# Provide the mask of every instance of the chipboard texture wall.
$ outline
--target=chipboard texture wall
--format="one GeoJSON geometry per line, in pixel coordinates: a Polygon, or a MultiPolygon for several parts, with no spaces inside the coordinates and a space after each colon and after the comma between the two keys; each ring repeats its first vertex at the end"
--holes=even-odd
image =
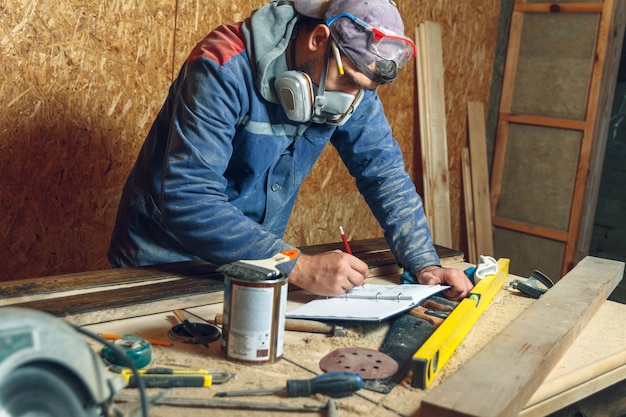
{"type": "MultiPolygon", "coordinates": [[[[106,252],[122,186],[171,82],[192,47],[215,26],[242,20],[264,0],[134,1],[0,0],[0,108],[0,199],[3,214],[0,218],[0,281],[108,268],[106,252]]],[[[443,38],[453,246],[463,250],[465,241],[462,209],[460,151],[467,143],[467,100],[487,102],[489,92],[500,9],[500,1],[469,0],[457,2],[397,0],[410,37],[418,23],[429,19],[443,24],[443,38]]],[[[383,235],[333,149],[327,149],[304,185],[285,238],[297,246],[338,241],[338,225],[343,225],[351,240],[383,235]]],[[[386,112],[404,153],[407,167],[421,191],[414,62],[402,69],[400,80],[379,90],[386,112]]]]}

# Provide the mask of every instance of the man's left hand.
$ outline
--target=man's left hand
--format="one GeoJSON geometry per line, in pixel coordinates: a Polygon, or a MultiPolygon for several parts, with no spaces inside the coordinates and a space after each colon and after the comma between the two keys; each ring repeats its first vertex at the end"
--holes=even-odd
{"type": "Polygon", "coordinates": [[[474,286],[462,270],[452,268],[448,268],[436,266],[432,266],[424,269],[417,274],[417,279],[420,284],[435,285],[447,285],[452,287],[442,293],[447,298],[454,301],[459,301],[468,296],[470,291],[474,286]]]}

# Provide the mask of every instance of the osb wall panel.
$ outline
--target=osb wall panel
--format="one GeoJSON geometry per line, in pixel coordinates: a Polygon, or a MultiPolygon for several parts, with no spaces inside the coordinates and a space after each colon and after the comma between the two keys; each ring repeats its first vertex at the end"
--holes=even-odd
{"type": "MultiPolygon", "coordinates": [[[[467,245],[466,240],[462,188],[461,165],[461,149],[467,145],[467,101],[482,101],[487,108],[497,37],[500,1],[467,0],[460,2],[448,2],[429,0],[417,2],[406,0],[399,0],[397,3],[405,22],[405,32],[413,39],[415,26],[426,20],[435,21],[442,25],[442,39],[446,101],[451,215],[453,247],[466,251],[467,245]]],[[[333,148],[328,148],[322,155],[320,161],[304,185],[294,212],[294,218],[287,232],[287,237],[294,241],[310,243],[337,241],[338,225],[343,226],[350,239],[382,236],[382,231],[366,206],[333,148]]],[[[381,87],[379,91],[394,133],[405,154],[404,162],[413,178],[419,192],[423,190],[421,171],[418,122],[415,118],[417,111],[417,98],[415,88],[415,64],[411,62],[401,69],[400,77],[394,84],[381,87]]]]}
{"type": "MultiPolygon", "coordinates": [[[[0,280],[30,277],[108,268],[105,255],[121,189],[151,122],[161,106],[171,82],[193,45],[218,24],[242,20],[265,0],[135,1],[0,0],[0,64],[2,68],[0,130],[0,199],[3,213],[0,217],[0,280]]],[[[421,20],[435,20],[444,26],[443,36],[453,236],[455,247],[464,248],[460,167],[460,149],[467,144],[466,107],[467,100],[487,101],[496,40],[499,1],[468,0],[464,2],[423,1],[417,9],[411,0],[398,1],[409,35],[421,20]]],[[[305,184],[285,238],[300,245],[338,241],[338,225],[342,224],[351,238],[377,237],[382,234],[333,149],[328,148],[305,184]]],[[[415,70],[413,62],[402,69],[399,82],[379,90],[394,132],[404,151],[406,165],[421,191],[416,115],[415,70]]]]}
{"type": "Polygon", "coordinates": [[[103,268],[108,266],[104,255],[123,181],[135,156],[135,151],[157,110],[162,96],[169,83],[173,31],[175,12],[175,1],[127,1],[121,2],[48,0],[44,1],[12,0],[0,2],[0,63],[3,77],[0,92],[0,195],[3,212],[0,221],[2,236],[0,251],[2,261],[0,280],[103,268]]]}

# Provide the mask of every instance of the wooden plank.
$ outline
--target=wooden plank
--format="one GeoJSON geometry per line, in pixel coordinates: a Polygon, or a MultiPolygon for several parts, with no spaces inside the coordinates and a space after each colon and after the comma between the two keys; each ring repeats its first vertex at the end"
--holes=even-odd
{"type": "Polygon", "coordinates": [[[417,31],[418,41],[422,49],[418,57],[418,77],[418,99],[420,110],[420,125],[422,153],[424,174],[424,191],[428,218],[434,242],[444,246],[451,246],[452,239],[451,226],[449,180],[444,82],[444,71],[442,50],[441,27],[439,23],[426,21],[420,24],[417,31]]]}
{"type": "Polygon", "coordinates": [[[470,101],[468,104],[468,122],[470,161],[472,187],[475,221],[476,250],[477,255],[494,256],[492,223],[491,218],[489,183],[485,126],[485,119],[484,106],[481,102],[470,101]]]}
{"type": "Polygon", "coordinates": [[[478,259],[476,247],[475,222],[475,217],[472,187],[472,183],[469,152],[469,148],[463,148],[461,153],[462,159],[462,176],[464,201],[466,224],[466,228],[468,248],[468,261],[474,264],[478,263],[478,259]]]}
{"type": "MultiPolygon", "coordinates": [[[[398,264],[385,239],[381,238],[374,238],[351,241],[350,243],[353,254],[363,260],[369,265],[370,269],[383,267],[392,264],[398,264]]],[[[464,260],[464,256],[463,252],[447,247],[435,244],[435,249],[443,264],[450,264],[464,260]]],[[[323,244],[311,245],[302,248],[302,253],[313,255],[337,249],[343,249],[343,242],[336,242],[323,244]]]]}
{"type": "MultiPolygon", "coordinates": [[[[623,312],[625,305],[610,301],[605,301],[577,338],[575,342],[567,351],[528,402],[519,417],[541,417],[549,415],[569,404],[573,404],[626,378],[626,351],[623,344],[626,339],[626,327],[616,317],[626,317],[623,312]]],[[[625,413],[613,415],[622,417],[625,413]]],[[[592,413],[587,415],[597,415],[592,413]]]]}
{"type": "Polygon", "coordinates": [[[119,305],[119,306],[88,311],[73,314],[63,317],[64,320],[78,326],[121,320],[131,318],[148,316],[154,314],[169,312],[176,309],[182,309],[202,306],[215,303],[222,303],[224,298],[222,290],[217,292],[201,293],[188,295],[175,298],[169,298],[137,304],[119,305]]]}
{"type": "Polygon", "coordinates": [[[539,236],[554,240],[561,242],[566,242],[569,235],[565,232],[548,228],[517,221],[494,217],[492,220],[493,225],[499,227],[532,235],[539,236]]]}
{"type": "Polygon", "coordinates": [[[513,416],[518,414],[594,314],[623,276],[625,263],[592,257],[586,257],[571,271],[455,373],[425,396],[421,404],[421,413],[440,417],[473,416],[479,417],[513,416]]]}
{"type": "MultiPolygon", "coordinates": [[[[11,298],[2,299],[1,305],[6,305],[41,310],[81,325],[92,323],[96,320],[103,320],[103,315],[110,320],[139,315],[151,314],[191,306],[202,305],[208,297],[222,297],[221,293],[224,288],[222,274],[215,272],[215,266],[200,260],[170,264],[165,264],[136,268],[122,268],[67,275],[13,281],[5,283],[2,288],[5,294],[11,294],[11,298]],[[53,292],[46,288],[46,283],[52,283],[55,288],[53,292]],[[63,291],[63,285],[67,285],[67,290],[63,291]]],[[[370,265],[370,277],[390,275],[398,276],[403,271],[382,237],[351,242],[353,253],[370,265]]],[[[463,253],[452,249],[435,246],[444,266],[463,260],[463,253]]],[[[303,253],[315,254],[343,247],[341,242],[309,246],[302,249],[303,253]]]]}
{"type": "Polygon", "coordinates": [[[75,295],[64,297],[26,302],[14,305],[21,307],[41,310],[60,317],[92,311],[138,304],[171,298],[183,297],[189,295],[219,291],[224,289],[223,279],[186,278],[182,280],[155,283],[144,285],[75,295]]]}
{"type": "Polygon", "coordinates": [[[415,64],[416,72],[416,93],[418,105],[419,136],[420,152],[422,168],[423,192],[423,203],[425,216],[430,229],[434,224],[434,202],[432,198],[432,194],[430,178],[432,175],[431,169],[432,165],[430,161],[431,149],[430,144],[431,138],[428,126],[430,124],[429,91],[427,87],[429,80],[429,76],[426,61],[424,57],[427,53],[427,47],[424,34],[425,29],[423,25],[418,25],[415,29],[415,40],[418,46],[418,53],[415,64]]]}
{"type": "Polygon", "coordinates": [[[215,271],[215,266],[203,261],[184,262],[138,267],[121,268],[68,274],[0,282],[0,298],[21,297],[36,294],[53,294],[59,292],[65,292],[77,289],[87,289],[146,282],[156,282],[162,280],[169,280],[197,275],[208,276],[220,276],[215,271]]]}
{"type": "Polygon", "coordinates": [[[589,2],[571,3],[559,2],[551,3],[553,2],[536,3],[516,2],[514,10],[516,11],[528,13],[556,13],[560,12],[577,13],[597,13],[602,12],[602,8],[603,6],[601,2],[589,2]]]}
{"type": "Polygon", "coordinates": [[[622,379],[613,385],[588,397],[567,406],[555,412],[550,414],[550,417],[561,417],[584,416],[605,417],[622,416],[626,415],[626,380],[622,379]]]}
{"type": "Polygon", "coordinates": [[[567,119],[560,119],[552,117],[533,115],[502,113],[499,115],[501,121],[506,121],[511,123],[528,124],[539,126],[551,127],[575,130],[584,130],[586,124],[584,121],[567,119]]]}

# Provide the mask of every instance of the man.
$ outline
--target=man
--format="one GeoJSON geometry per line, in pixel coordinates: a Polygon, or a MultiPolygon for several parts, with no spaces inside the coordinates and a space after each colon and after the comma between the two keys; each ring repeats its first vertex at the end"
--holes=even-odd
{"type": "MultiPolygon", "coordinates": [[[[472,286],[461,270],[441,268],[423,212],[422,203],[402,163],[402,152],[392,135],[375,88],[396,79],[398,69],[416,54],[414,43],[404,35],[403,22],[392,0],[295,0],[274,0],[262,7],[242,23],[220,26],[199,43],[187,59],[148,135],[124,189],[109,252],[110,262],[117,267],[172,262],[200,258],[219,265],[242,259],[263,259],[294,247],[282,239],[300,186],[329,140],[333,143],[382,228],[391,250],[416,283],[452,285],[446,296],[454,300],[467,296],[472,286]]],[[[289,268],[289,282],[319,295],[337,295],[363,284],[369,268],[362,260],[338,250],[312,256],[302,254],[289,268]]]]}

